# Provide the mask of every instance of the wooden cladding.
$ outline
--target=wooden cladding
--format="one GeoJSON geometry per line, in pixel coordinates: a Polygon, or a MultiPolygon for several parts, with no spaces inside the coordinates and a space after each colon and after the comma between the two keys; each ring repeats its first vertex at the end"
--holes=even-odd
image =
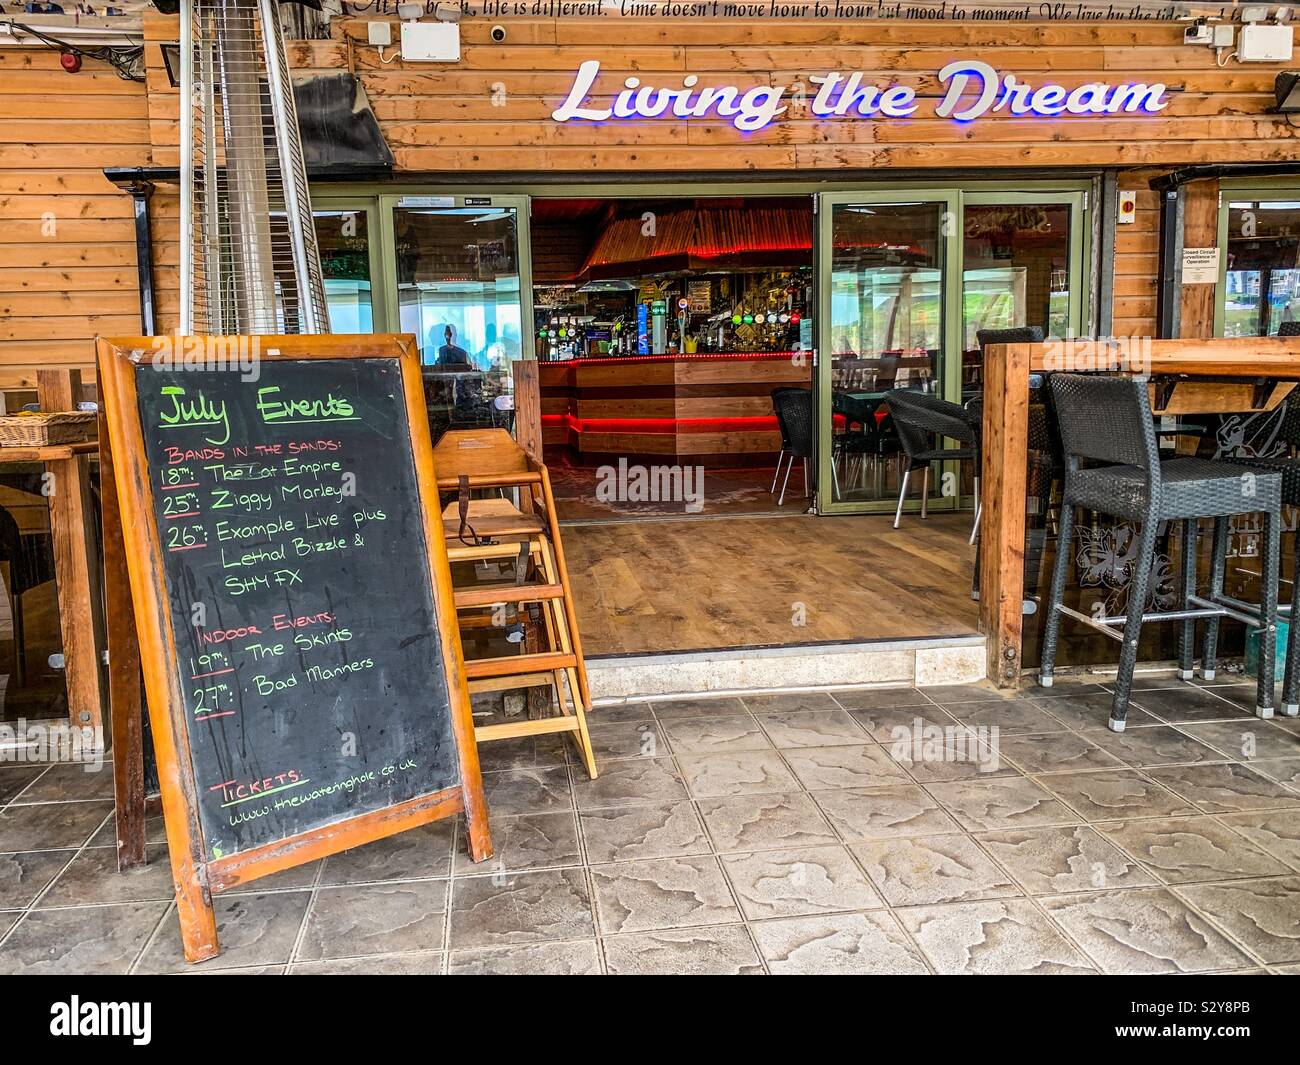
{"type": "MultiPolygon", "coordinates": [[[[743,23],[601,18],[510,20],[503,44],[490,41],[491,19],[462,20],[462,60],[456,64],[384,62],[366,40],[367,17],[333,19],[331,40],[289,43],[290,64],[302,71],[350,70],[358,75],[402,170],[538,172],[792,170],[845,168],[1148,165],[1210,161],[1295,159],[1297,128],[1268,113],[1275,75],[1285,64],[1218,67],[1212,49],[1184,47],[1182,23],[1035,24],[760,22],[743,23]],[[1166,83],[1172,100],[1161,114],[1007,118],[1002,112],[966,125],[924,113],[903,120],[817,120],[808,109],[816,86],[806,79],[830,71],[861,71],[873,85],[903,84],[932,99],[942,94],[936,72],[964,54],[1036,84],[1166,83]],[[629,75],[672,88],[689,72],[706,84],[787,86],[790,110],[767,128],[745,135],[719,117],[557,124],[549,116],[565,97],[581,62],[597,58],[603,67],[595,99],[607,101],[629,75]]],[[[177,94],[161,71],[160,42],[175,39],[175,19],[155,15],[147,19],[151,136],[157,163],[175,163],[177,94]]]]}

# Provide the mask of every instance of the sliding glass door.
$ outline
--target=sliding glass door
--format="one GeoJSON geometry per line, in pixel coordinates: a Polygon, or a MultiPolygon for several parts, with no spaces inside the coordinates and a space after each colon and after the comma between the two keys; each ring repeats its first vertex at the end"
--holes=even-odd
{"type": "MultiPolygon", "coordinates": [[[[965,406],[983,395],[983,356],[978,336],[982,330],[1037,326],[1047,338],[1081,335],[1087,312],[1087,261],[1086,192],[1081,188],[1037,191],[951,188],[861,193],[829,193],[818,196],[818,264],[819,310],[817,325],[818,510],[827,514],[885,512],[896,508],[901,484],[899,445],[887,414],[886,396],[893,389],[923,390],[965,406]]],[[[970,506],[972,485],[968,468],[962,478],[931,476],[928,510],[970,506]]],[[[909,484],[904,509],[919,508],[922,477],[909,484]]]]}
{"type": "Polygon", "coordinates": [[[883,509],[888,498],[898,491],[898,449],[887,428],[886,394],[900,387],[951,396],[957,392],[959,290],[952,267],[960,258],[958,193],[928,191],[914,195],[891,193],[822,194],[819,205],[820,298],[817,373],[820,456],[818,486],[819,512],[840,513],[883,509]]]}

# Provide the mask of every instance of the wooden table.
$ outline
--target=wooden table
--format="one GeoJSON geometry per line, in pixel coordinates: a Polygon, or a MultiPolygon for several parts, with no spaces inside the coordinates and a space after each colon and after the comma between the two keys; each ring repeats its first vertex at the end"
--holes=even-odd
{"type": "Polygon", "coordinates": [[[1023,622],[1026,476],[1030,373],[1055,371],[1143,373],[1150,375],[1154,410],[1170,414],[1250,412],[1273,409],[1300,381],[1300,338],[1271,338],[1156,340],[1136,346],[1136,360],[1119,349],[1109,352],[1103,345],[1089,352],[1077,342],[989,345],[985,358],[981,546],[980,557],[980,628],[988,637],[988,677],[1000,687],[1015,688],[1020,681],[1023,622]]]}

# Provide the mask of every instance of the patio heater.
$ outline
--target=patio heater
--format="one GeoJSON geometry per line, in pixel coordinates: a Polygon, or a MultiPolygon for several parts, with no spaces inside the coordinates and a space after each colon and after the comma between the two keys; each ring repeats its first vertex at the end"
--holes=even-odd
{"type": "Polygon", "coordinates": [[[277,0],[182,0],[180,38],[181,70],[181,334],[225,335],[329,332],[324,287],[277,0]]]}

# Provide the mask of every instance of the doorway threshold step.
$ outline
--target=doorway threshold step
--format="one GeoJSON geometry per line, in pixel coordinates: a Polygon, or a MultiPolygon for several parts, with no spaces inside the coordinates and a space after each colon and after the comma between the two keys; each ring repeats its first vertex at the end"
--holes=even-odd
{"type": "Polygon", "coordinates": [[[806,689],[851,688],[873,685],[924,686],[973,683],[987,675],[987,640],[982,634],[961,636],[677,652],[588,657],[587,662],[592,699],[596,707],[656,698],[793,691],[806,689]]]}

